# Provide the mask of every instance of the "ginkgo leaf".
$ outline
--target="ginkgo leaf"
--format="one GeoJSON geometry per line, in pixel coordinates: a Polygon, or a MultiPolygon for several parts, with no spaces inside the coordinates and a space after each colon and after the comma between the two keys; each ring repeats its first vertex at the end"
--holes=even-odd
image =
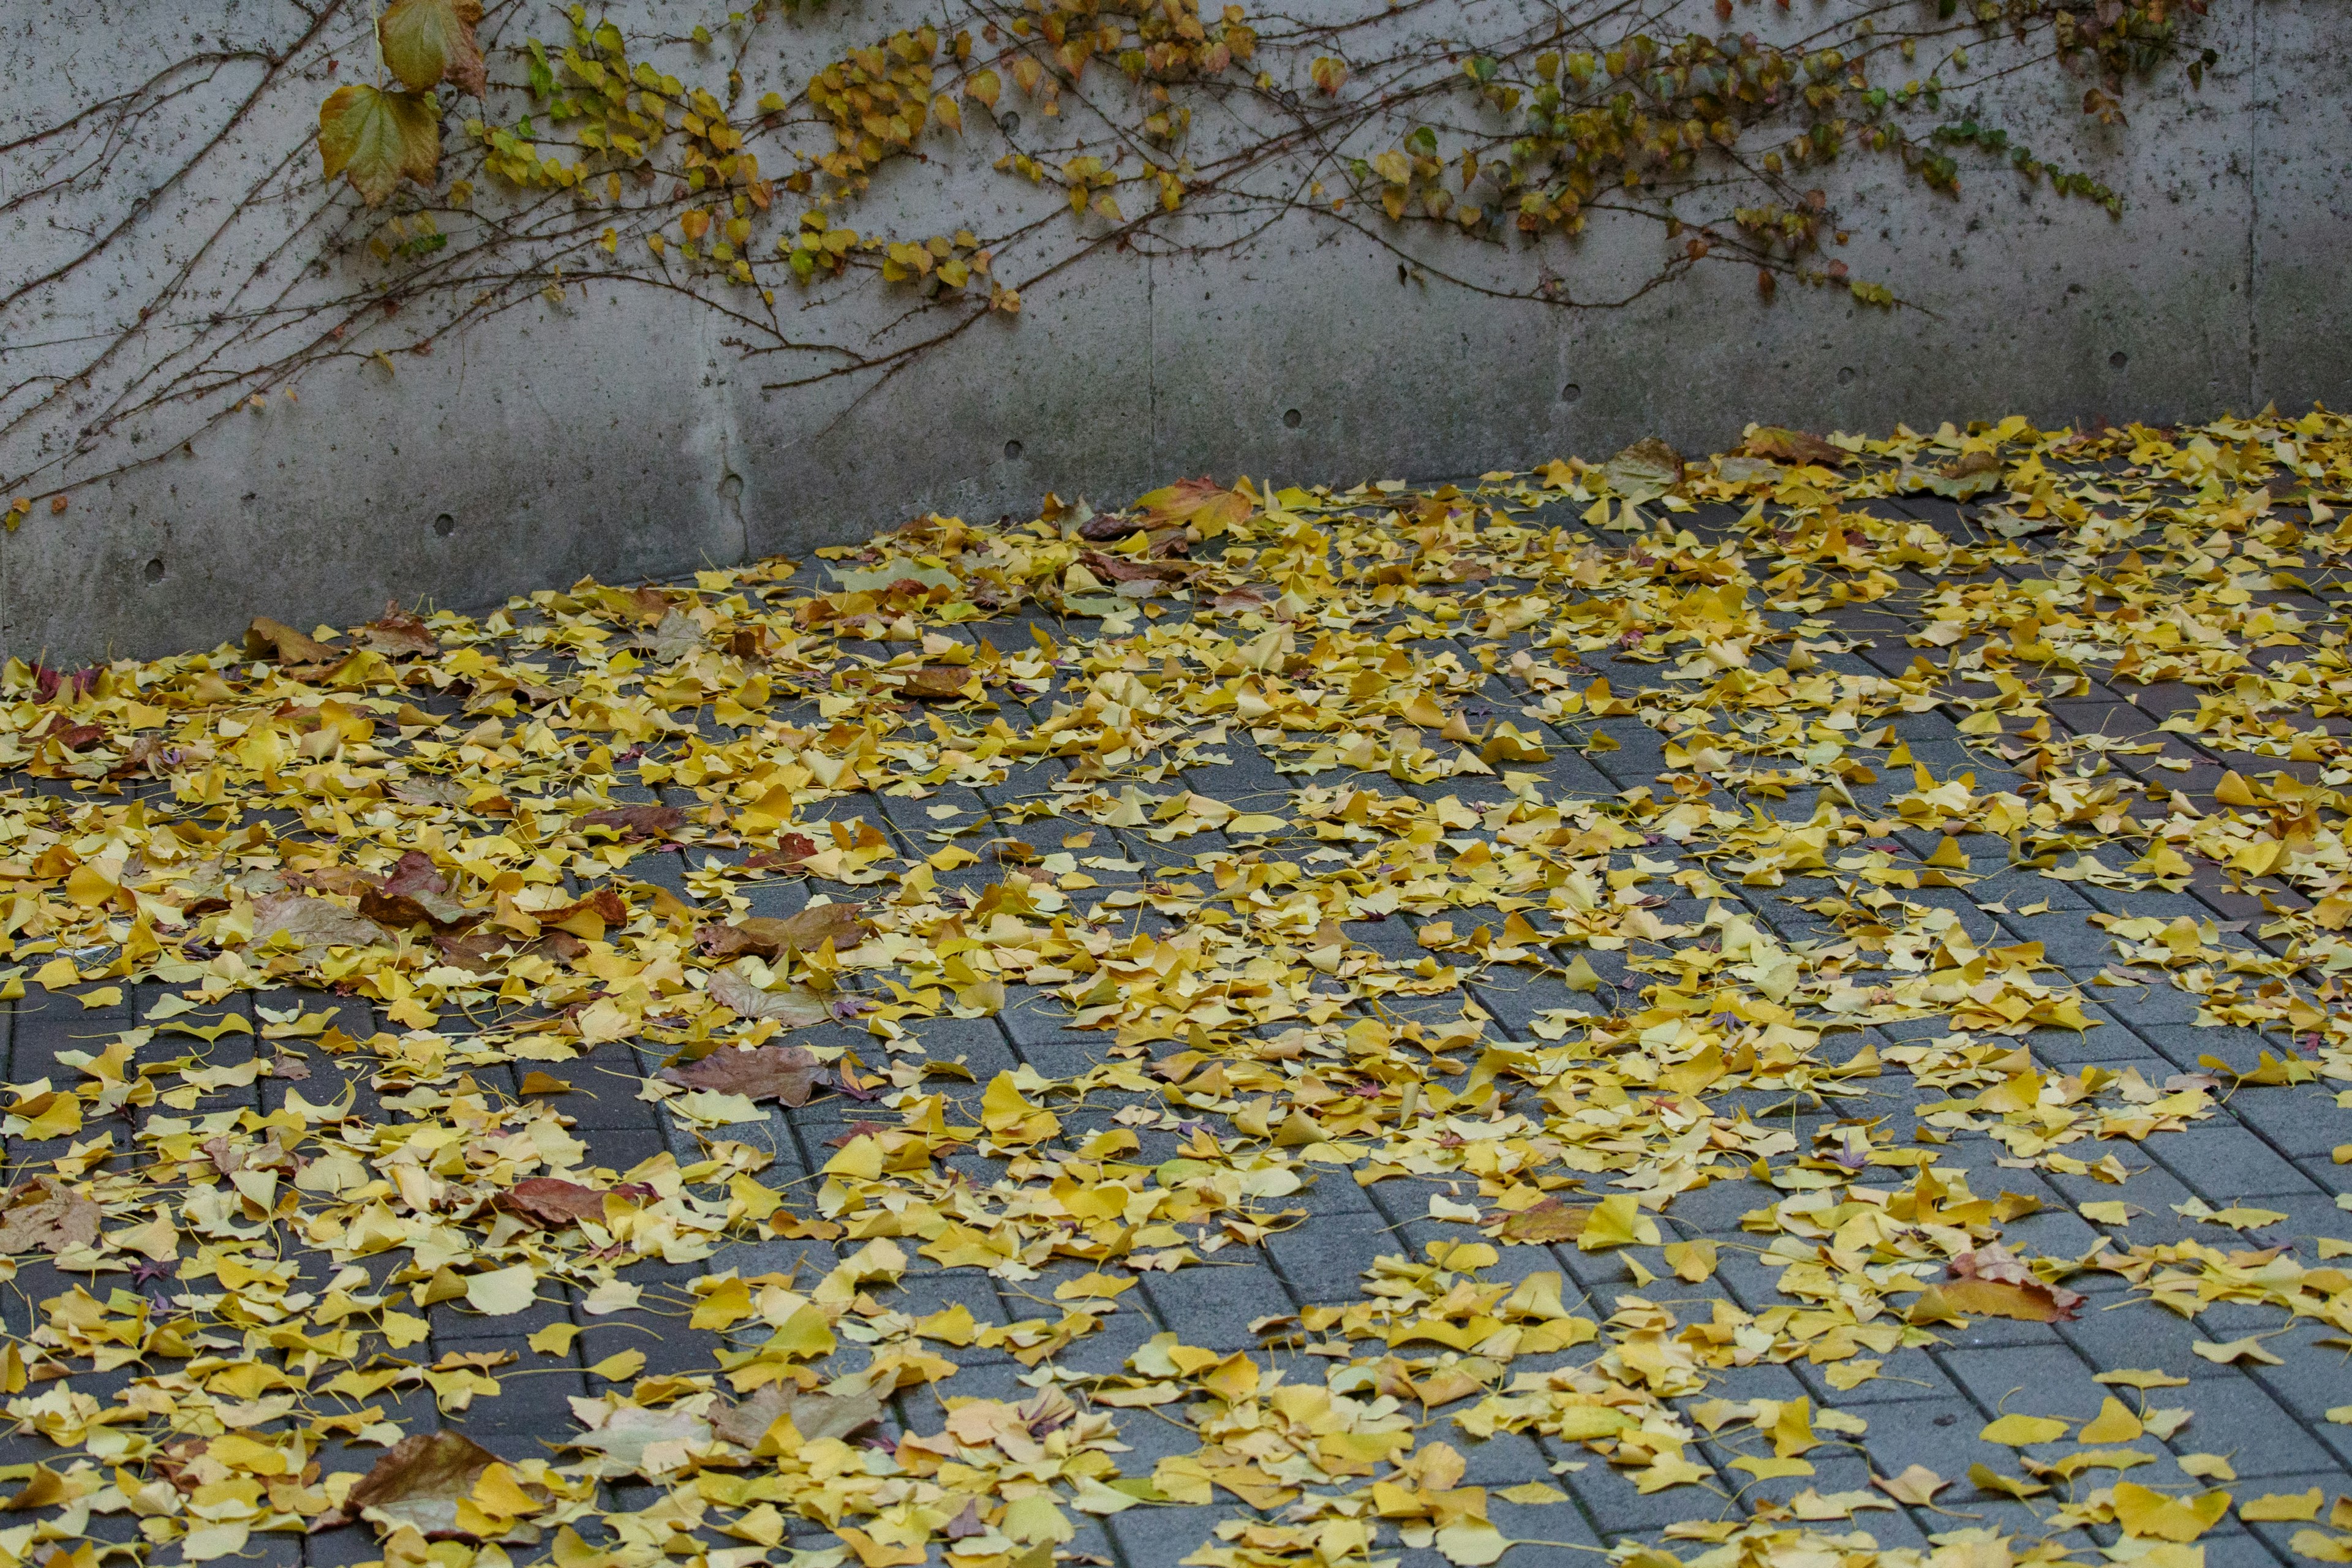
{"type": "Polygon", "coordinates": [[[468,1306],[489,1316],[508,1316],[527,1310],[536,1298],[537,1278],[530,1264],[516,1264],[505,1268],[470,1275],[467,1278],[465,1294],[468,1306]]]}
{"type": "Polygon", "coordinates": [[[369,206],[382,205],[404,176],[429,186],[436,176],[440,145],[440,111],[437,104],[426,94],[385,91],[366,84],[349,84],[336,89],[320,107],[318,143],[326,180],[343,175],[369,206]]]}
{"type": "Polygon", "coordinates": [[[2063,1439],[2071,1428],[2071,1424],[2062,1419],[2011,1414],[2001,1416],[1984,1427],[1979,1435],[1981,1440],[2013,1447],[2021,1447],[2049,1443],[2063,1439]]]}
{"type": "Polygon", "coordinates": [[[478,99],[487,89],[485,66],[475,32],[484,12],[478,0],[391,0],[377,19],[383,65],[413,93],[424,93],[446,79],[478,99]]]}

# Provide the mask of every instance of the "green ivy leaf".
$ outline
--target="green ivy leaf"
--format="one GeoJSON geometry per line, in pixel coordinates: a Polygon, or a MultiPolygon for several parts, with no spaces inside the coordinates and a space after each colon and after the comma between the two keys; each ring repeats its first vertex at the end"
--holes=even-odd
{"type": "Polygon", "coordinates": [[[341,174],[369,206],[380,205],[394,191],[404,174],[429,186],[436,177],[439,151],[439,105],[425,93],[389,93],[372,86],[357,84],[340,88],[321,105],[318,142],[328,181],[341,174]]]}
{"type": "Polygon", "coordinates": [[[484,14],[479,0],[392,0],[379,20],[379,36],[385,65],[411,92],[425,92],[444,79],[478,98],[486,91],[486,71],[474,27],[484,14]]]}

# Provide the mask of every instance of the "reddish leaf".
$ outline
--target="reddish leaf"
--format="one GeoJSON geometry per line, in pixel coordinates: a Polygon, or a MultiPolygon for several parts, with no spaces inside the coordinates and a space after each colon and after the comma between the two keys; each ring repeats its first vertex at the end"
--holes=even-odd
{"type": "Polygon", "coordinates": [[[362,626],[358,635],[362,644],[375,651],[396,655],[430,656],[440,651],[437,640],[419,616],[400,610],[395,603],[388,605],[383,616],[362,626]]]}
{"type": "Polygon", "coordinates": [[[599,889],[588,897],[571,904],[534,912],[533,918],[544,928],[559,926],[566,921],[583,914],[593,915],[607,927],[625,924],[629,918],[628,907],[616,890],[607,888],[599,889]]]}
{"type": "Polygon", "coordinates": [[[379,889],[368,888],[360,894],[360,913],[389,928],[402,931],[424,922],[441,931],[464,928],[487,918],[488,910],[468,909],[448,897],[448,884],[426,854],[413,850],[404,853],[379,889]]]}
{"type": "Polygon", "coordinates": [[[582,825],[614,828],[625,841],[667,837],[684,824],[686,815],[681,808],[655,805],[639,805],[600,809],[589,812],[579,819],[582,825]]]}
{"type": "Polygon", "coordinates": [[[532,1177],[519,1182],[497,1197],[498,1205],[549,1228],[559,1228],[584,1220],[603,1221],[605,1191],[551,1177],[532,1177]]]}
{"type": "Polygon", "coordinates": [[[815,842],[805,835],[798,833],[780,834],[777,848],[772,851],[762,851],[749,858],[744,864],[749,868],[765,869],[795,868],[819,850],[815,842]]]}

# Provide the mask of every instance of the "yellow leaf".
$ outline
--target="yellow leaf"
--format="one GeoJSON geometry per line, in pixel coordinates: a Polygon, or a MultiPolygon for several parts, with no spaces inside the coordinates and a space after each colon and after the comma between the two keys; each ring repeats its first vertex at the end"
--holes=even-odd
{"type": "Polygon", "coordinates": [[[581,1331],[577,1325],[565,1321],[551,1324],[530,1335],[527,1342],[532,1350],[543,1354],[561,1356],[568,1354],[573,1342],[581,1331]]]}
{"type": "Polygon", "coordinates": [[[1663,1250],[1664,1259],[1678,1279],[1688,1283],[1700,1283],[1710,1278],[1717,1267],[1717,1244],[1710,1239],[1667,1244],[1663,1250]]]}
{"type": "Polygon", "coordinates": [[[529,1264],[517,1264],[505,1268],[467,1276],[465,1295],[468,1304],[477,1310],[491,1316],[512,1315],[528,1308],[536,1298],[537,1279],[529,1264]]]}
{"type": "Polygon", "coordinates": [[[2120,1480],[2114,1489],[2114,1506],[2118,1522],[2129,1535],[2184,1543],[2200,1538],[2226,1514],[2231,1500],[2229,1493],[2216,1489],[2191,1499],[2174,1499],[2134,1483],[2120,1480]]]}
{"type": "Polygon", "coordinates": [[[389,1344],[394,1351],[422,1342],[429,1337],[430,1330],[429,1321],[424,1317],[386,1309],[379,1314],[379,1324],[389,1344]]]}
{"type": "Polygon", "coordinates": [[[1817,1473],[1810,1462],[1799,1458],[1768,1458],[1757,1456],[1745,1456],[1730,1462],[1732,1468],[1747,1471],[1761,1481],[1793,1477],[1809,1477],[1817,1473]]]}
{"type": "Polygon", "coordinates": [[[1982,1429],[1979,1434],[1980,1440],[2013,1447],[2024,1447],[2063,1440],[2070,1429],[2069,1422],[2053,1417],[2039,1417],[2012,1414],[2000,1417],[1982,1429]]]}
{"type": "Polygon", "coordinates": [[[342,174],[369,206],[382,205],[404,176],[429,186],[438,173],[440,109],[430,93],[387,92],[368,84],[349,84],[336,89],[320,107],[318,142],[326,180],[342,174]]]}
{"type": "Polygon", "coordinates": [[[611,1381],[624,1381],[636,1376],[645,1367],[647,1359],[642,1351],[632,1348],[615,1352],[589,1366],[586,1370],[596,1376],[611,1381]]]}
{"type": "Polygon", "coordinates": [[[500,1461],[487,1466],[476,1479],[471,1495],[475,1503],[488,1514],[508,1518],[520,1518],[540,1511],[546,1507],[545,1502],[532,1497],[521,1489],[509,1467],[500,1461]]]}
{"type": "Polygon", "coordinates": [[[2144,1428],[2138,1418],[2122,1402],[2107,1395],[2103,1401],[2099,1415],[2079,1430],[2076,1440],[2087,1444],[2115,1444],[2133,1441],[2142,1435],[2144,1428]]]}
{"type": "Polygon", "coordinates": [[[1577,1237],[1578,1249],[1590,1252],[1631,1245],[1656,1246],[1661,1239],[1657,1223],[1641,1212],[1636,1199],[1628,1194],[1611,1196],[1594,1206],[1577,1237]]]}
{"type": "Polygon", "coordinates": [[[2315,1520],[2324,1497],[2322,1489],[2315,1487],[2302,1493],[2289,1494],[2266,1494],[2241,1503],[2238,1510],[2241,1519],[2249,1522],[2309,1521],[2315,1520]]]}

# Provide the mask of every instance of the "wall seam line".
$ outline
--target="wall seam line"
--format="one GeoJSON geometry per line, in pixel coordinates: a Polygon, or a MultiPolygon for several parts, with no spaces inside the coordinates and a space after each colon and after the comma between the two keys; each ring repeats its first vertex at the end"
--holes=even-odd
{"type": "Polygon", "coordinates": [[[2262,121],[2266,106],[2260,95],[2267,78],[2263,68],[2260,0],[2248,6],[2248,51],[2252,85],[2247,104],[2248,135],[2248,221],[2246,241],[2246,291],[2249,417],[2263,406],[2262,344],[2258,294],[2261,274],[2259,228],[2260,216],[2262,121]]]}

